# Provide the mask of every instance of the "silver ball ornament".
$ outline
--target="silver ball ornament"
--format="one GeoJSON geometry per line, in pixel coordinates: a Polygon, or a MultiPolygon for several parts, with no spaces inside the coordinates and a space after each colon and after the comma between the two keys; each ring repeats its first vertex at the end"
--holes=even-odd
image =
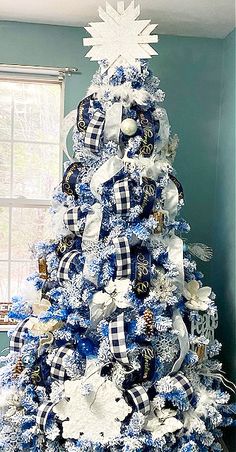
{"type": "Polygon", "coordinates": [[[125,135],[129,136],[133,136],[136,132],[138,127],[136,122],[134,119],[130,118],[125,118],[121,123],[121,130],[125,135]]]}

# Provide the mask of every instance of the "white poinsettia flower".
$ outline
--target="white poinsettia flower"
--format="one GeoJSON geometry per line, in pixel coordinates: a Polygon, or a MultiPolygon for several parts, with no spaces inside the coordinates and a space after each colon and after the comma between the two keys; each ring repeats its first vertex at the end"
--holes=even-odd
{"type": "Polygon", "coordinates": [[[211,301],[209,297],[212,291],[211,287],[206,286],[204,287],[200,287],[199,281],[193,280],[187,283],[185,281],[185,286],[183,292],[183,294],[187,301],[185,305],[188,309],[195,310],[204,311],[208,309],[210,301],[211,301]]]}
{"type": "Polygon", "coordinates": [[[94,325],[104,318],[108,317],[117,307],[121,308],[126,308],[131,306],[130,302],[125,297],[128,291],[130,283],[130,279],[117,279],[113,281],[111,279],[108,284],[103,291],[96,292],[93,296],[92,301],[90,305],[90,319],[94,325]]]}
{"type": "Polygon", "coordinates": [[[176,417],[176,411],[169,409],[163,409],[163,410],[152,412],[149,414],[146,425],[145,430],[150,431],[152,434],[153,439],[157,439],[162,437],[166,434],[175,432],[183,427],[183,424],[176,417]]]}

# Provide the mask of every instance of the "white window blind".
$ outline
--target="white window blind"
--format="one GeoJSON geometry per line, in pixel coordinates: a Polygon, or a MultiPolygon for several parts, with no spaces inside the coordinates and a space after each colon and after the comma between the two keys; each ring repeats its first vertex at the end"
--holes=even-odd
{"type": "Polygon", "coordinates": [[[60,149],[60,129],[63,112],[63,83],[57,80],[50,81],[41,79],[17,78],[0,79],[0,330],[4,330],[6,305],[10,301],[12,296],[18,293],[22,282],[29,273],[36,270],[35,263],[30,258],[30,248],[32,244],[43,236],[45,211],[49,208],[53,188],[58,185],[61,175],[62,159],[60,149]]]}

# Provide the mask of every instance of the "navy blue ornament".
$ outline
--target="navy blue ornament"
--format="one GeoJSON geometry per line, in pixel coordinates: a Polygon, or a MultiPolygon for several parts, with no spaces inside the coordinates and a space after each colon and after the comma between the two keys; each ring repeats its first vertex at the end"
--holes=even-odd
{"type": "Polygon", "coordinates": [[[96,355],[96,351],[97,347],[96,346],[91,340],[87,338],[82,338],[84,339],[80,339],[77,346],[79,353],[84,357],[92,356],[96,355]]]}

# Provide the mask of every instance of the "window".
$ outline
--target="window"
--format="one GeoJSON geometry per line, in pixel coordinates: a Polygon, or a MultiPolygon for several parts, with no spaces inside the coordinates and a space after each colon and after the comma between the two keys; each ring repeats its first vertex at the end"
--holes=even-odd
{"type": "Polygon", "coordinates": [[[30,246],[43,236],[44,222],[44,215],[49,206],[53,188],[58,185],[61,173],[60,138],[60,128],[62,104],[62,84],[57,81],[1,79],[0,84],[0,304],[0,330],[5,328],[2,327],[4,314],[7,310],[7,306],[12,296],[18,293],[23,279],[31,272],[36,270],[36,264],[30,258],[30,246]]]}

